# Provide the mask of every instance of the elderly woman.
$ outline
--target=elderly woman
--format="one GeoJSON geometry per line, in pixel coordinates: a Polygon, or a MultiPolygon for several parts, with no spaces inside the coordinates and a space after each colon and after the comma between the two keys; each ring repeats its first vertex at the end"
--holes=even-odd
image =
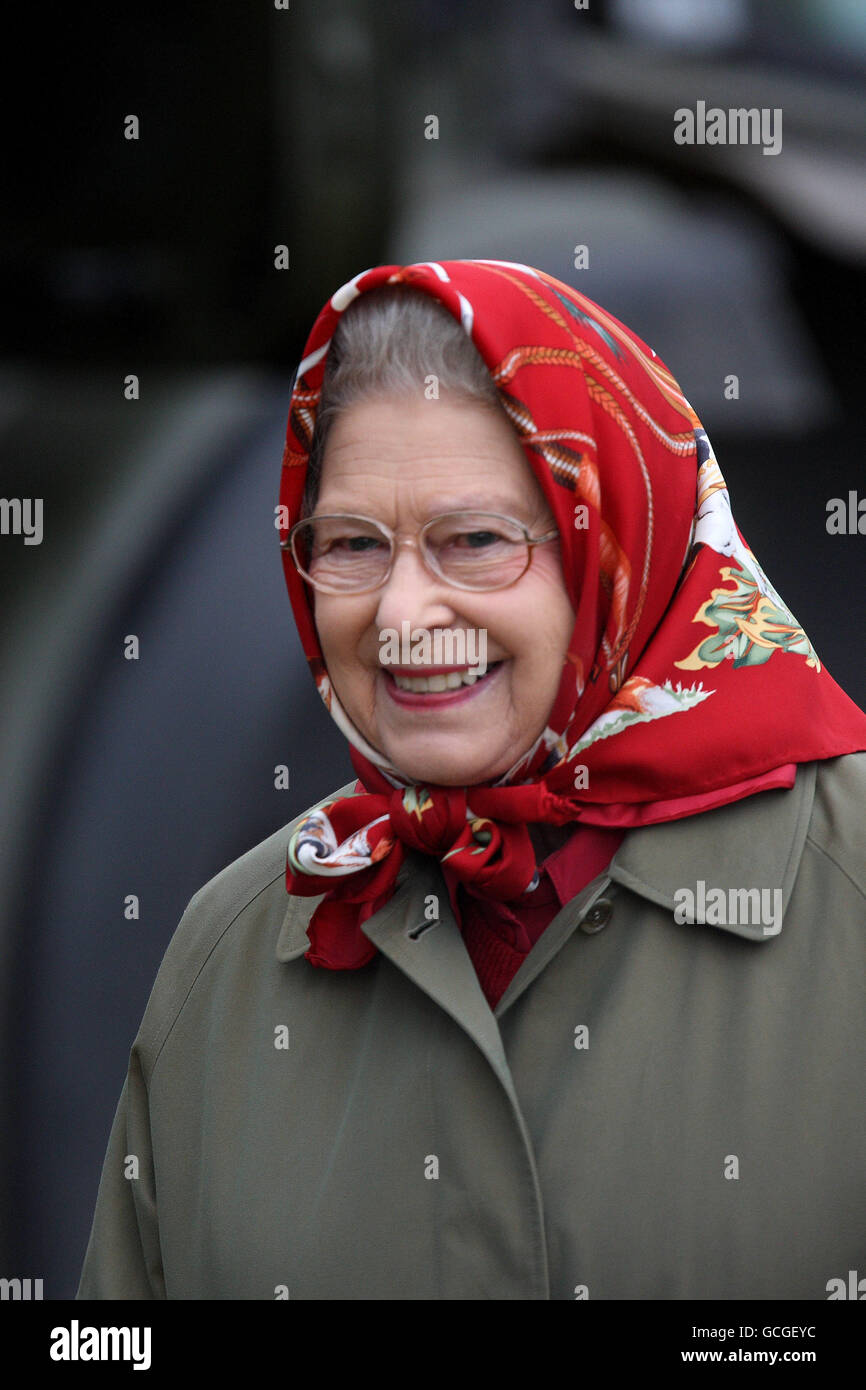
{"type": "Polygon", "coordinates": [[[707,436],[669,369],[629,329],[578,292],[527,265],[458,261],[368,269],[334,294],[315,321],[293,389],[278,518],[291,605],[320,694],[349,744],[357,778],[227,868],[193,897],[168,948],[131,1055],[105,1162],[78,1298],[259,1299],[824,1299],[841,1296],[863,1261],[866,1212],[862,1013],[866,959],[866,715],[840,690],[740,534],[707,436]]]}

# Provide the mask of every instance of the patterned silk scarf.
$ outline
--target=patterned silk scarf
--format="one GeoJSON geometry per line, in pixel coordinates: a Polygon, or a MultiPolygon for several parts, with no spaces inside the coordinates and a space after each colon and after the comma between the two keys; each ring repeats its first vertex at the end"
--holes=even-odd
{"type": "Polygon", "coordinates": [[[664,363],[629,328],[574,289],[531,267],[491,259],[373,267],[334,293],[313,324],[292,394],[279,502],[281,539],[299,517],[327,350],[340,316],[358,295],[384,284],[408,283],[441,301],[481,352],[560,532],[564,582],[577,615],[556,698],[541,736],[496,783],[462,788],[411,785],[354,727],[332,688],[317,639],[310,592],[284,549],[285,575],[295,619],[320,695],[347,739],[359,781],[355,794],[321,805],[301,820],[287,847],[287,892],[323,896],[309,927],[311,963],[335,969],[359,968],[377,953],[359,926],[391,898],[406,847],[440,858],[475,892],[504,901],[521,896],[536,880],[536,862],[527,823],[635,826],[676,819],[790,782],[790,765],[866,749],[866,716],[838,686],[752,553],[734,520],[726,484],[700,422],[664,363]]]}

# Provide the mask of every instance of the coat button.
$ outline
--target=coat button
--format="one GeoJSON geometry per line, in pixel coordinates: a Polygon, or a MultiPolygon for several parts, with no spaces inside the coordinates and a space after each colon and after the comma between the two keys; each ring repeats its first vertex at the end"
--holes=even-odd
{"type": "Polygon", "coordinates": [[[606,898],[599,898],[588,911],[580,924],[580,930],[587,934],[592,934],[601,930],[605,927],[610,917],[612,909],[612,902],[606,898]]]}

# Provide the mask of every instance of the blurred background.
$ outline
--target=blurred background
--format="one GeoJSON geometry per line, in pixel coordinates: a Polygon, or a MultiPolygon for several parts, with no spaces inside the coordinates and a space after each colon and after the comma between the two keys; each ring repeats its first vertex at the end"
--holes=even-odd
{"type": "Polygon", "coordinates": [[[573,284],[630,325],[669,364],[710,433],[744,535],[840,685],[866,707],[862,606],[866,536],[827,534],[827,500],[866,488],[860,330],[866,278],[866,7],[853,0],[543,0],[291,0],[290,6],[176,3],[71,7],[47,20],[40,7],[6,36],[5,196],[0,214],[0,441],[3,497],[44,499],[42,544],[1,535],[0,746],[0,1024],[3,1028],[0,1275],[43,1279],[46,1299],[74,1296],[108,1136],[135,1035],[163,952],[191,895],[215,873],[352,775],[344,744],[320,703],[294,633],[273,523],[291,380],[315,314],[336,287],[372,264],[481,256],[527,262],[573,284]],[[675,110],[696,105],[782,110],[782,148],[675,143],[675,110]],[[289,766],[290,788],[274,789],[276,765],[289,766]],[[124,917],[126,895],[139,895],[139,919],[124,917]],[[123,657],[128,634],[140,640],[139,660],[123,657]],[[127,116],[139,117],[138,140],[124,138],[127,116]],[[289,269],[275,268],[277,245],[288,247],[289,269]]]}

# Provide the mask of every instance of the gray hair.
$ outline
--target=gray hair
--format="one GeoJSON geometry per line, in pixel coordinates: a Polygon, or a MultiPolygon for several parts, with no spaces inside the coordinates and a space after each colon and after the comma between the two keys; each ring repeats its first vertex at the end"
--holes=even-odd
{"type": "Polygon", "coordinates": [[[482,357],[461,325],[439,301],[417,288],[403,284],[381,286],[362,294],[342,313],[329,348],[311,445],[301,517],[310,516],[317,502],[327,433],[337,416],[358,402],[389,395],[417,397],[429,376],[436,376],[439,387],[460,400],[503,410],[498,391],[482,357]]]}

